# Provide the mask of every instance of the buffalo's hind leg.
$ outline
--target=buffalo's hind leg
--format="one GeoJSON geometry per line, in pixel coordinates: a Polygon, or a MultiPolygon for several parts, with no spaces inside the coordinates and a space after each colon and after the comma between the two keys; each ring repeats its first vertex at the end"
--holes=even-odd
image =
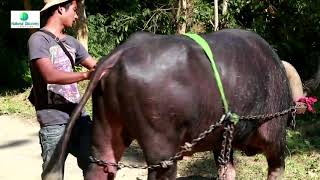
{"type": "Polygon", "coordinates": [[[285,158],[284,151],[282,148],[278,151],[268,151],[266,154],[266,156],[268,164],[268,180],[277,180],[282,179],[283,173],[284,175],[285,163],[285,158]]]}
{"type": "Polygon", "coordinates": [[[268,175],[267,179],[270,180],[277,180],[282,179],[283,173],[284,175],[285,163],[285,158],[286,136],[286,129],[285,129],[287,122],[286,118],[287,119],[288,117],[283,116],[283,117],[276,119],[274,119],[277,124],[276,125],[264,124],[260,127],[259,132],[259,134],[263,136],[262,137],[259,141],[262,145],[261,149],[265,152],[262,153],[265,155],[268,165],[268,175]]]}
{"type": "MultiPolygon", "coordinates": [[[[131,144],[132,140],[124,130],[123,122],[119,115],[110,112],[105,109],[107,109],[104,103],[104,98],[96,94],[93,94],[93,121],[92,144],[92,156],[98,160],[102,160],[108,163],[112,163],[116,164],[121,158],[126,148],[131,144]]],[[[112,165],[99,165],[96,163],[91,163],[88,171],[85,178],[87,180],[113,180],[115,177],[117,171],[117,167],[112,165]]]]}
{"type": "MultiPolygon", "coordinates": [[[[148,165],[154,165],[158,164],[162,161],[167,160],[171,157],[174,156],[178,149],[177,144],[175,144],[171,141],[168,140],[167,137],[157,134],[150,134],[150,136],[144,136],[142,141],[138,141],[144,152],[144,155],[148,165]]],[[[150,169],[148,169],[148,180],[174,180],[176,179],[177,169],[177,164],[174,160],[173,164],[169,165],[165,168],[161,167],[150,169]]]]}
{"type": "MultiPolygon", "coordinates": [[[[127,139],[121,136],[119,131],[119,134],[113,133],[113,135],[109,135],[103,131],[106,129],[98,126],[102,125],[97,123],[93,133],[95,137],[93,141],[92,149],[92,156],[97,159],[105,161],[106,163],[110,163],[110,165],[100,165],[96,163],[90,163],[89,170],[86,177],[87,180],[113,180],[115,177],[118,169],[116,165],[120,160],[124,152],[131,142],[131,139],[127,139]],[[99,134],[99,137],[95,136],[99,134]],[[112,162],[115,165],[111,165],[112,162]]],[[[117,131],[119,127],[111,126],[112,131],[117,131]]]]}

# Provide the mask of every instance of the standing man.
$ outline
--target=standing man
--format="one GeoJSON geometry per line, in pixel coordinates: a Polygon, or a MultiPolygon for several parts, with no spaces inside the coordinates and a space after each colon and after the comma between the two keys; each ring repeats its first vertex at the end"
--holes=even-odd
{"type": "MultiPolygon", "coordinates": [[[[74,108],[81,98],[77,86],[77,82],[89,79],[91,73],[96,65],[96,61],[91,57],[83,46],[74,38],[64,33],[64,29],[72,26],[78,18],[77,11],[77,0],[45,0],[45,5],[41,11],[41,18],[46,17],[46,23],[40,30],[32,34],[28,42],[31,76],[32,74],[33,86],[32,95],[30,98],[35,107],[37,118],[40,124],[39,137],[42,151],[41,155],[43,159],[43,170],[45,170],[58,142],[62,136],[71,114],[74,108]],[[90,70],[86,72],[73,72],[73,65],[80,64],[90,70]]],[[[77,121],[75,127],[72,132],[68,152],[77,157],[78,165],[85,175],[89,162],[91,130],[91,121],[89,116],[84,111],[77,121]]]]}

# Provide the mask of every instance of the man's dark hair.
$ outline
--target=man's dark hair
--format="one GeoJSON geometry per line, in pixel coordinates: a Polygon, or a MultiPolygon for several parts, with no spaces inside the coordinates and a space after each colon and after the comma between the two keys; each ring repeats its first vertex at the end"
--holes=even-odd
{"type": "Polygon", "coordinates": [[[41,13],[41,24],[45,24],[45,23],[49,17],[51,17],[56,10],[60,7],[62,7],[66,9],[67,11],[72,4],[72,1],[74,0],[68,0],[68,1],[55,5],[49,8],[48,9],[41,13]]]}

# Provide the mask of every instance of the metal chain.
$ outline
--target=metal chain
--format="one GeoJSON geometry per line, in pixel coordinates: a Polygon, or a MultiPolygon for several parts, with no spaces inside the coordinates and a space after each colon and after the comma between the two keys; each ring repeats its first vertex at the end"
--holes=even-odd
{"type": "Polygon", "coordinates": [[[297,106],[291,106],[291,107],[285,110],[271,114],[256,115],[242,116],[239,117],[241,121],[242,120],[260,120],[264,121],[270,119],[271,119],[285,115],[291,112],[291,113],[296,112],[297,106]]]}
{"type": "Polygon", "coordinates": [[[228,134],[227,129],[229,127],[225,126],[227,127],[224,127],[224,131],[222,137],[223,137],[223,141],[222,142],[220,156],[219,155],[218,160],[219,164],[223,165],[225,164],[225,160],[224,162],[225,158],[226,149],[227,139],[228,134]]]}
{"type": "MultiPolygon", "coordinates": [[[[101,166],[107,166],[109,165],[114,166],[118,168],[122,168],[126,167],[129,168],[150,169],[159,168],[159,167],[163,168],[167,168],[172,165],[179,159],[182,157],[183,153],[191,151],[194,146],[200,141],[203,139],[215,129],[220,126],[222,125],[223,121],[229,118],[230,117],[230,113],[226,114],[223,114],[218,122],[214,124],[211,124],[208,129],[203,132],[199,134],[199,136],[191,141],[191,143],[187,142],[182,146],[181,145],[182,150],[178,152],[173,156],[166,160],[162,161],[158,164],[152,165],[147,166],[147,165],[142,166],[138,165],[127,165],[120,162],[118,164],[96,159],[95,157],[90,156],[90,161],[97,164],[101,166]]],[[[266,120],[285,115],[291,112],[294,117],[296,115],[295,114],[297,106],[293,106],[289,108],[280,112],[277,112],[273,114],[259,115],[240,116],[239,119],[242,120],[257,120],[257,119],[265,121],[266,120]]],[[[234,126],[233,122],[230,128],[229,126],[229,128],[224,136],[226,143],[222,149],[221,154],[221,155],[224,154],[223,162],[229,162],[230,155],[232,147],[232,143],[234,127],[234,126]],[[227,139],[227,134],[229,134],[229,136],[227,139]]]]}
{"type": "Polygon", "coordinates": [[[193,147],[194,146],[200,141],[206,137],[209,134],[216,128],[222,125],[222,122],[229,117],[225,114],[224,114],[217,123],[213,124],[210,125],[208,129],[203,132],[199,134],[199,136],[191,141],[191,143],[186,142],[182,147],[181,145],[182,150],[178,152],[172,157],[167,160],[163,161],[156,165],[152,165],[148,167],[149,169],[161,167],[163,168],[167,168],[167,165],[173,165],[174,163],[175,162],[183,156],[183,153],[191,151],[193,147]]]}
{"type": "Polygon", "coordinates": [[[230,124],[229,134],[227,146],[227,152],[226,156],[227,154],[226,161],[228,162],[230,161],[232,146],[233,136],[235,124],[230,124]]]}
{"type": "Polygon", "coordinates": [[[98,159],[92,156],[89,156],[89,161],[92,163],[96,163],[97,165],[106,167],[107,166],[113,166],[117,168],[118,169],[120,169],[119,165],[116,163],[108,162],[101,160],[98,159]]]}
{"type": "Polygon", "coordinates": [[[223,139],[221,151],[219,158],[218,156],[218,160],[220,167],[220,168],[223,172],[222,177],[222,179],[226,179],[226,175],[228,167],[227,165],[230,160],[232,147],[233,134],[234,130],[234,123],[231,123],[224,127],[223,139]]]}
{"type": "Polygon", "coordinates": [[[227,120],[227,116],[224,114],[217,123],[210,125],[208,129],[203,132],[199,134],[199,136],[191,141],[191,143],[186,142],[182,147],[181,145],[182,150],[178,152],[167,160],[161,161],[160,163],[153,165],[148,165],[150,166],[144,165],[145,166],[135,165],[127,165],[120,162],[118,164],[114,163],[107,162],[102,160],[98,160],[98,159],[92,156],[89,157],[90,161],[90,162],[95,163],[101,166],[106,166],[108,165],[115,166],[118,168],[126,168],[124,167],[130,168],[149,169],[159,168],[159,167],[163,168],[167,168],[169,166],[173,165],[174,163],[175,162],[182,157],[183,153],[191,151],[193,147],[194,146],[200,141],[203,139],[216,128],[222,125],[222,123],[226,118],[227,120]]]}
{"type": "MultiPolygon", "coordinates": [[[[227,168],[226,163],[227,165],[226,160],[226,150],[227,142],[228,130],[227,132],[228,126],[226,126],[225,128],[224,126],[223,138],[221,150],[220,155],[218,158],[218,160],[220,171],[221,169],[223,173],[222,175],[222,179],[226,179],[226,174],[227,168]]],[[[218,176],[220,175],[219,173],[218,176]]]]}

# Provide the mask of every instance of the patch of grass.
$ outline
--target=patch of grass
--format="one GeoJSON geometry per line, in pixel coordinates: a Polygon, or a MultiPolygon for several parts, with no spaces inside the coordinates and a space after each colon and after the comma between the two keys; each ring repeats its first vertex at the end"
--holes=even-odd
{"type": "Polygon", "coordinates": [[[266,160],[263,155],[257,155],[249,157],[246,156],[237,151],[235,154],[236,160],[236,167],[237,179],[250,180],[248,179],[261,180],[266,179],[267,175],[267,164],[266,160]]]}
{"type": "MultiPolygon", "coordinates": [[[[79,83],[78,86],[81,96],[81,98],[84,93],[87,87],[89,81],[83,81],[79,83]]],[[[92,98],[90,97],[85,106],[85,109],[86,111],[90,116],[92,119],[92,98]]]]}
{"type": "Polygon", "coordinates": [[[303,180],[305,179],[312,180],[316,180],[320,179],[320,169],[319,164],[320,160],[320,156],[319,152],[315,151],[309,151],[311,152],[306,152],[301,154],[297,154],[287,157],[286,162],[285,180],[286,179],[299,179],[303,180]]]}
{"type": "MultiPolygon", "coordinates": [[[[301,126],[298,130],[287,130],[287,152],[285,173],[283,178],[288,180],[295,179],[302,180],[306,179],[315,180],[320,179],[320,168],[319,164],[320,160],[320,140],[319,131],[315,130],[320,128],[316,128],[314,123],[311,129],[306,128],[305,126],[301,126]],[[308,136],[308,134],[312,134],[312,136],[308,136]]],[[[261,180],[266,179],[268,165],[265,157],[261,154],[250,157],[244,155],[239,151],[235,151],[235,162],[237,177],[236,179],[243,180],[261,180]]],[[[217,176],[217,172],[212,153],[211,152],[195,153],[193,157],[186,161],[186,160],[179,161],[178,166],[179,166],[178,173],[180,176],[185,177],[199,176],[209,178],[211,179],[217,176]]]]}
{"type": "MultiPolygon", "coordinates": [[[[320,179],[320,168],[319,164],[320,160],[320,153],[315,151],[307,152],[306,153],[293,155],[286,158],[286,166],[285,173],[283,179],[288,180],[294,179],[301,180],[316,180],[320,179]]],[[[240,152],[236,150],[235,156],[236,174],[238,180],[262,180],[266,179],[267,175],[267,162],[264,156],[260,154],[250,157],[244,155],[240,152]]],[[[196,176],[206,177],[211,179],[217,177],[216,167],[214,162],[212,153],[208,152],[203,153],[198,153],[193,157],[189,160],[185,160],[179,161],[178,165],[179,167],[178,172],[179,176],[185,177],[196,176]]]]}
{"type": "Polygon", "coordinates": [[[3,114],[16,114],[20,115],[24,117],[30,117],[34,116],[35,112],[33,107],[27,98],[30,92],[30,89],[26,89],[26,90],[22,92],[17,90],[14,90],[2,89],[0,95],[0,115],[3,114]]]}
{"type": "Polygon", "coordinates": [[[191,158],[190,156],[187,160],[183,160],[178,162],[178,175],[184,177],[188,176],[199,175],[202,177],[207,178],[211,178],[216,177],[216,171],[217,171],[214,160],[213,159],[213,154],[210,152],[202,152],[194,154],[191,158]]]}
{"type": "MultiPolygon", "coordinates": [[[[289,156],[286,159],[286,166],[285,173],[283,179],[289,179],[287,180],[296,179],[320,179],[320,170],[318,166],[319,158],[320,158],[320,154],[316,152],[308,152],[306,153],[289,156]]],[[[252,157],[248,157],[244,156],[238,154],[236,160],[237,158],[237,179],[244,179],[242,180],[251,179],[266,179],[267,175],[267,161],[263,155],[257,155],[252,157]]]]}

